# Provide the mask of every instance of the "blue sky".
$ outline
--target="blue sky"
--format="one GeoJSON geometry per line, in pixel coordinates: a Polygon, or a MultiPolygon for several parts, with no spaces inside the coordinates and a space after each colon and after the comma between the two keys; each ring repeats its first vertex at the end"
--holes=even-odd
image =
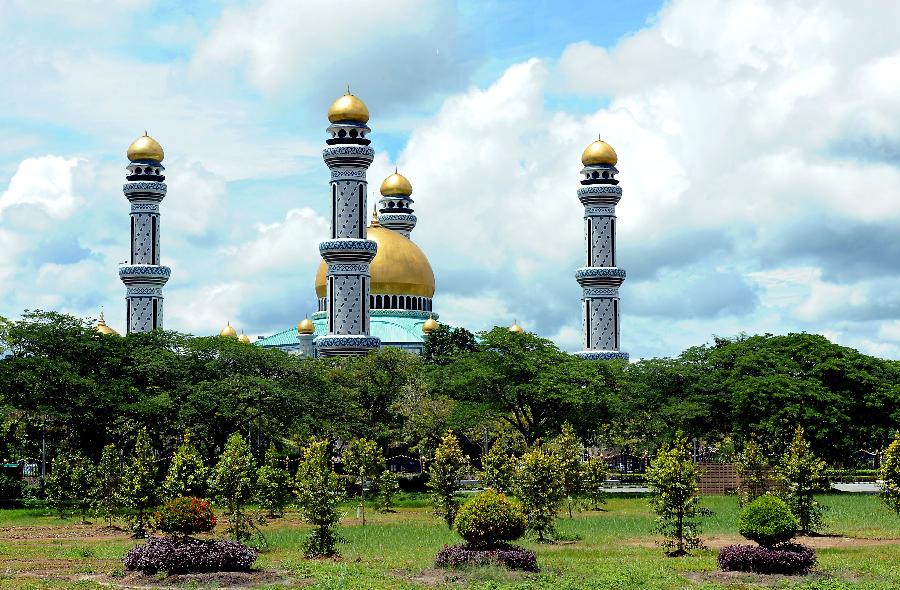
{"type": "Polygon", "coordinates": [[[166,328],[199,334],[215,333],[228,321],[255,337],[286,328],[315,309],[316,244],[327,232],[327,170],[321,159],[327,106],[349,85],[370,107],[376,160],[369,174],[374,186],[397,165],[412,180],[419,223],[412,237],[430,257],[438,283],[435,308],[447,322],[478,330],[514,321],[575,351],[580,343],[579,288],[572,275],[583,256],[580,204],[576,197],[580,151],[599,133],[617,149],[624,195],[618,211],[620,265],[630,273],[622,289],[622,346],[635,357],[670,355],[720,334],[809,331],[877,355],[900,359],[900,276],[896,238],[900,217],[900,36],[882,23],[898,21],[898,9],[879,2],[711,0],[559,2],[323,1],[155,2],[140,0],[12,1],[0,16],[6,84],[0,106],[0,315],[16,317],[25,309],[55,309],[93,318],[104,308],[109,324],[124,330],[124,291],[115,268],[128,254],[128,205],[121,193],[126,146],[146,128],[166,148],[169,194],[163,204],[162,258],[174,271],[166,292],[166,328]]]}

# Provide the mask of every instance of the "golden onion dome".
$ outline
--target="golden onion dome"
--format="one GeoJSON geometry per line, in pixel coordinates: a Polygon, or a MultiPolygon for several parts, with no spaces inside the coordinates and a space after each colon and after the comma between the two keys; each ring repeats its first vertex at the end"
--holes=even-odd
{"type": "Polygon", "coordinates": [[[617,155],[614,149],[607,143],[600,138],[587,146],[582,154],[582,162],[584,166],[597,165],[615,165],[617,162],[617,155]]]}
{"type": "Polygon", "coordinates": [[[380,193],[384,196],[410,196],[413,191],[411,184],[406,177],[398,173],[395,168],[395,173],[394,173],[385,178],[380,187],[380,193]]]}
{"type": "MultiPolygon", "coordinates": [[[[370,264],[370,294],[375,295],[383,294],[420,296],[431,298],[435,291],[435,281],[433,272],[427,257],[417,245],[396,231],[380,226],[375,218],[368,229],[368,239],[376,242],[378,246],[376,255],[370,264]]],[[[326,281],[327,265],[323,260],[318,267],[315,282],[316,296],[323,299],[327,293],[326,281]]]]}
{"type": "Polygon", "coordinates": [[[348,92],[333,102],[328,111],[328,118],[331,123],[346,121],[366,124],[369,119],[369,112],[365,104],[356,96],[348,92]]]}
{"type": "Polygon", "coordinates": [[[251,341],[250,337],[245,334],[243,330],[242,329],[241,335],[237,338],[240,342],[245,344],[249,344],[251,341]]]}
{"type": "Polygon", "coordinates": [[[515,322],[509,327],[509,332],[518,333],[523,333],[524,329],[515,322]]]}
{"type": "Polygon", "coordinates": [[[237,338],[237,333],[234,327],[231,326],[229,321],[226,326],[220,331],[219,335],[223,337],[237,338]]]}
{"type": "Polygon", "coordinates": [[[422,333],[429,334],[435,330],[439,327],[439,324],[430,314],[429,317],[424,323],[422,327],[422,333]]]}
{"type": "Polygon", "coordinates": [[[304,335],[309,335],[314,334],[315,330],[315,326],[308,316],[298,324],[297,330],[299,334],[304,335]]]}
{"type": "Polygon", "coordinates": [[[153,138],[149,136],[146,133],[132,142],[127,151],[127,158],[131,161],[142,161],[147,160],[157,162],[162,162],[164,158],[164,151],[160,144],[153,138]]]}
{"type": "Polygon", "coordinates": [[[105,319],[103,314],[101,312],[99,320],[95,327],[96,332],[103,335],[112,335],[119,336],[118,332],[106,324],[105,319]]]}

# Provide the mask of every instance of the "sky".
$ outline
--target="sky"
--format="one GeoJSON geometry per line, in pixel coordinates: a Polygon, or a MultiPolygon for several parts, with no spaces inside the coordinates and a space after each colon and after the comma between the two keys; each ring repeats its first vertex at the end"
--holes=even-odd
{"type": "Polygon", "coordinates": [[[173,275],[165,289],[165,328],[201,335],[215,334],[228,322],[253,337],[286,329],[316,309],[314,283],[319,241],[328,236],[328,171],[321,158],[329,104],[349,87],[369,105],[375,161],[369,171],[370,199],[395,166],[411,180],[418,223],[412,237],[430,258],[437,284],[434,307],[443,322],[477,331],[515,322],[573,352],[581,347],[580,289],[573,276],[583,259],[582,206],[577,198],[581,151],[599,134],[617,150],[623,197],[617,209],[618,263],[629,274],[621,289],[621,347],[635,358],[670,356],[719,336],[806,331],[886,359],[900,356],[900,3],[883,1],[729,0],[614,1],[220,0],[197,2],[126,0],[6,0],[0,16],[4,81],[0,102],[0,315],[15,319],[26,309],[55,310],[95,319],[103,309],[108,324],[124,333],[125,295],[116,267],[129,256],[129,205],[122,192],[128,144],[146,130],[165,147],[168,194],[162,205],[161,254],[173,275]]]}

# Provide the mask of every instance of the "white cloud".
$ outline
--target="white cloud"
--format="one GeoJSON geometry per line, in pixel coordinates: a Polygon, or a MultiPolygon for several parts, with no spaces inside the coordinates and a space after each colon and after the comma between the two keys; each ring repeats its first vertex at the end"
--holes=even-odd
{"type": "Polygon", "coordinates": [[[73,171],[79,163],[75,158],[68,159],[57,156],[50,155],[42,157],[28,158],[20,163],[6,190],[0,197],[0,220],[6,211],[15,207],[23,207],[30,212],[37,208],[45,215],[56,220],[68,218],[74,212],[81,200],[73,193],[73,171]]]}

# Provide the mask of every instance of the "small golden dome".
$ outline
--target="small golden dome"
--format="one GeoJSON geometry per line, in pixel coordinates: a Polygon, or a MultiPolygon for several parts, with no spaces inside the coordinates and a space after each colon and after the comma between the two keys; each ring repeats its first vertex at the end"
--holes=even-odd
{"type": "Polygon", "coordinates": [[[127,151],[127,158],[131,161],[140,161],[147,160],[157,162],[162,162],[164,158],[164,151],[160,144],[153,138],[149,136],[146,133],[134,141],[129,147],[127,151]]]}
{"type": "Polygon", "coordinates": [[[226,326],[221,330],[219,335],[223,337],[237,338],[237,333],[235,329],[230,325],[229,321],[226,326]]]}
{"type": "Polygon", "coordinates": [[[406,177],[398,173],[395,168],[395,173],[394,173],[385,178],[380,187],[380,191],[383,196],[410,196],[413,191],[411,184],[406,177]]]}
{"type": "Polygon", "coordinates": [[[607,143],[600,138],[587,146],[582,154],[582,162],[584,166],[595,165],[615,165],[617,162],[617,155],[614,149],[607,143]]]}
{"type": "Polygon", "coordinates": [[[429,334],[435,330],[439,327],[439,324],[430,314],[429,317],[425,322],[422,328],[423,333],[429,334]]]}
{"type": "MultiPolygon", "coordinates": [[[[431,298],[435,291],[435,281],[433,271],[427,258],[420,248],[413,242],[397,232],[379,225],[375,219],[368,229],[368,239],[376,242],[378,246],[376,255],[370,264],[370,294],[375,295],[385,294],[421,296],[431,298]]],[[[323,260],[318,267],[315,282],[315,287],[318,299],[326,297],[327,291],[326,285],[327,265],[323,260]]]]}
{"type": "Polygon", "coordinates": [[[240,342],[245,344],[249,344],[251,341],[250,337],[245,334],[243,330],[242,329],[241,335],[237,338],[240,342]]]}
{"type": "Polygon", "coordinates": [[[118,332],[106,324],[104,316],[102,312],[101,312],[99,320],[95,328],[96,332],[103,335],[112,335],[119,336],[118,332]]]}
{"type": "Polygon", "coordinates": [[[328,118],[331,123],[346,121],[366,124],[369,119],[369,112],[365,104],[357,97],[348,92],[333,102],[328,111],[328,118]]]}
{"type": "Polygon", "coordinates": [[[312,321],[306,316],[298,325],[297,330],[299,334],[304,335],[310,335],[315,333],[315,327],[312,321]]]}
{"type": "Polygon", "coordinates": [[[518,333],[523,333],[524,329],[515,322],[509,327],[509,332],[518,333]]]}

